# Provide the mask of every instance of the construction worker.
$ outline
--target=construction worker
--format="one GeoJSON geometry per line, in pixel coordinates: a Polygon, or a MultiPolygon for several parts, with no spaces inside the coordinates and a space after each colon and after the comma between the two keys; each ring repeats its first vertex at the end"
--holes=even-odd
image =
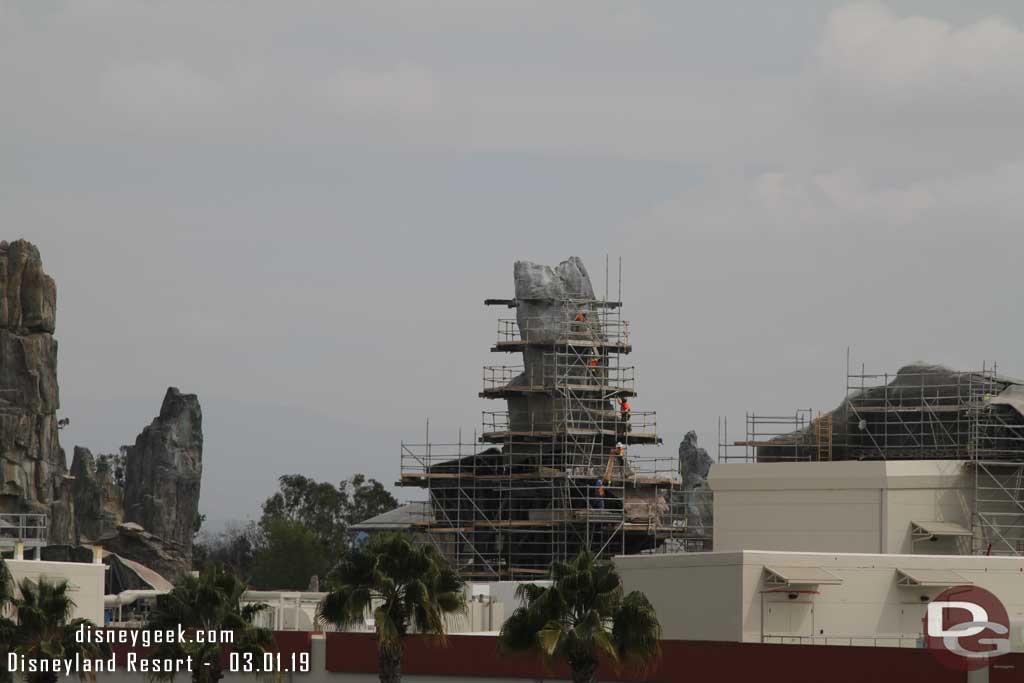
{"type": "Polygon", "coordinates": [[[623,396],[618,399],[619,403],[620,412],[621,418],[623,422],[628,422],[630,418],[631,406],[627,397],[623,396]]]}
{"type": "Polygon", "coordinates": [[[626,448],[624,444],[620,442],[618,442],[615,447],[614,454],[621,458],[624,458],[626,453],[626,448]]]}
{"type": "Polygon", "coordinates": [[[605,507],[605,494],[604,481],[601,479],[597,479],[595,483],[596,490],[595,491],[595,498],[593,499],[591,507],[594,509],[599,509],[603,510],[605,507]]]}
{"type": "Polygon", "coordinates": [[[584,335],[587,329],[587,321],[586,312],[580,311],[575,315],[574,322],[570,327],[572,334],[577,335],[584,335]]]}

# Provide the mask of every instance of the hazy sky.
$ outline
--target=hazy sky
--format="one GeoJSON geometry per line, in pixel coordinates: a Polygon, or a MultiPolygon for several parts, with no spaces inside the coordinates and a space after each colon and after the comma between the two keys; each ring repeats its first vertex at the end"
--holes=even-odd
{"type": "Polygon", "coordinates": [[[631,321],[639,388],[634,410],[657,409],[668,455],[691,427],[714,453],[716,416],[832,407],[843,398],[846,348],[870,368],[889,371],[918,358],[969,368],[997,359],[1005,371],[1023,375],[1020,264],[1024,246],[1024,3],[921,0],[880,4],[821,2],[557,2],[543,1],[152,2],[0,0],[0,221],[4,239],[26,238],[40,245],[46,270],[58,281],[58,329],[64,445],[108,450],[130,441],[154,415],[168,384],[200,395],[207,439],[201,509],[216,521],[254,516],[282,473],[298,472],[336,481],[360,471],[392,483],[398,475],[399,442],[421,438],[425,417],[439,440],[480,424],[480,365],[508,362],[488,353],[500,311],[482,307],[482,298],[511,296],[514,259],[550,263],[579,254],[602,289],[604,257],[623,258],[625,314],[631,321]]]}

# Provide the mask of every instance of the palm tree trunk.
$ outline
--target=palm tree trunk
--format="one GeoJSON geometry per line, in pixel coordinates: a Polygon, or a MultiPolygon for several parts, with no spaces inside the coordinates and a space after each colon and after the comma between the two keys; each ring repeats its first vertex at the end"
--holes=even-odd
{"type": "Polygon", "coordinates": [[[573,683],[596,683],[596,674],[598,663],[596,660],[585,660],[571,663],[571,670],[573,683]]]}
{"type": "Polygon", "coordinates": [[[404,645],[400,640],[397,644],[388,649],[378,648],[378,663],[379,679],[381,683],[400,683],[402,674],[401,668],[404,650],[404,645]]]}
{"type": "Polygon", "coordinates": [[[224,676],[223,670],[219,666],[206,666],[200,662],[195,662],[191,676],[192,683],[216,683],[221,680],[224,676]]]}

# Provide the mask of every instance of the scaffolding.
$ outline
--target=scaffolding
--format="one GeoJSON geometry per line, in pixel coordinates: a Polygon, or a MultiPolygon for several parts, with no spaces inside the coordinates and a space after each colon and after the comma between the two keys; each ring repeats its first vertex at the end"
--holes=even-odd
{"type": "Polygon", "coordinates": [[[621,318],[621,302],[591,297],[554,301],[488,300],[484,303],[518,309],[516,318],[501,318],[492,352],[522,354],[522,364],[483,367],[481,398],[506,401],[506,410],[482,411],[482,431],[471,440],[442,444],[425,442],[401,445],[401,485],[427,489],[431,514],[419,527],[465,577],[515,580],[547,576],[552,561],[567,560],[586,547],[599,556],[648,552],[687,544],[686,501],[680,491],[677,457],[639,456],[638,446],[660,444],[655,412],[624,410],[622,403],[636,396],[636,371],[622,361],[632,349],[628,322],[621,318]]]}
{"type": "Polygon", "coordinates": [[[971,484],[970,507],[973,554],[1024,555],[1024,414],[1024,384],[999,375],[996,364],[983,364],[980,370],[952,371],[936,366],[910,365],[895,373],[875,373],[851,368],[848,361],[845,399],[839,408],[830,412],[797,411],[791,416],[746,415],[746,440],[729,441],[726,420],[719,420],[719,460],[755,462],[835,460],[905,460],[942,459],[964,461],[971,484]]]}
{"type": "Polygon", "coordinates": [[[728,435],[728,420],[720,417],[718,424],[718,462],[738,461],[745,462],[778,460],[783,461],[827,461],[832,459],[833,435],[833,417],[831,413],[824,413],[810,409],[799,409],[790,415],[767,415],[747,412],[745,416],[745,439],[730,442],[728,435]],[[738,454],[735,448],[743,448],[738,454]]]}

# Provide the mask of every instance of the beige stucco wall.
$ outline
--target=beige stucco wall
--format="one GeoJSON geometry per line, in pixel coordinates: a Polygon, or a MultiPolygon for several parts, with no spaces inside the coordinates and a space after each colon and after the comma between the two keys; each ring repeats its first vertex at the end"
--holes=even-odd
{"type": "Polygon", "coordinates": [[[641,590],[656,608],[666,639],[687,639],[737,642],[742,629],[743,599],[743,565],[736,561],[736,553],[693,553],[620,556],[613,560],[622,577],[625,591],[641,590]]]}
{"type": "Polygon", "coordinates": [[[9,560],[6,563],[16,584],[26,577],[38,582],[41,576],[53,581],[65,579],[69,582],[69,593],[76,606],[72,617],[88,619],[99,625],[103,624],[104,573],[106,565],[96,564],[57,562],[30,560],[9,560]]]}
{"type": "Polygon", "coordinates": [[[994,593],[1004,604],[1012,619],[1024,620],[1024,558],[997,557],[743,551],[717,552],[707,553],[618,557],[614,561],[628,589],[641,588],[655,605],[667,639],[717,640],[759,642],[763,630],[773,641],[834,642],[912,647],[921,631],[921,620],[927,607],[921,596],[931,599],[942,589],[899,587],[896,569],[941,569],[954,571],[967,580],[994,593]],[[841,585],[810,586],[775,592],[764,584],[764,567],[821,567],[843,580],[841,585]]]}
{"type": "Polygon", "coordinates": [[[911,521],[950,521],[969,527],[972,487],[962,462],[953,461],[924,461],[902,462],[867,461],[856,462],[713,464],[708,481],[714,493],[714,549],[721,551],[752,549],[821,552],[954,554],[970,552],[970,538],[944,539],[934,543],[912,543],[911,521]]]}

